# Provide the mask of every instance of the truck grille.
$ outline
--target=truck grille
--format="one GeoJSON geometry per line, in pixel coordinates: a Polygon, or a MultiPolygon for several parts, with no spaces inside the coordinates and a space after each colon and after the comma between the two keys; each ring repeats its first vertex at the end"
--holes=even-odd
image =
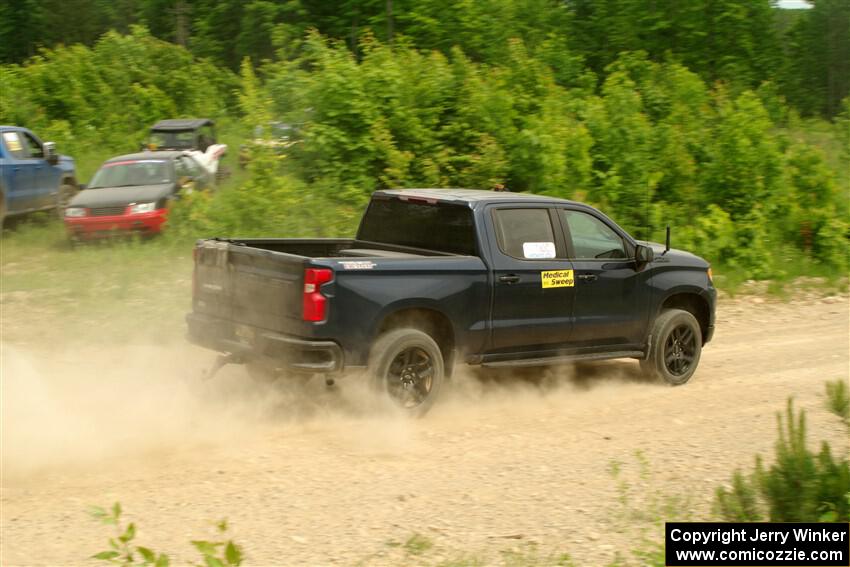
{"type": "Polygon", "coordinates": [[[105,207],[93,208],[89,209],[90,215],[93,216],[108,216],[123,215],[126,208],[126,206],[115,206],[111,207],[105,207]]]}

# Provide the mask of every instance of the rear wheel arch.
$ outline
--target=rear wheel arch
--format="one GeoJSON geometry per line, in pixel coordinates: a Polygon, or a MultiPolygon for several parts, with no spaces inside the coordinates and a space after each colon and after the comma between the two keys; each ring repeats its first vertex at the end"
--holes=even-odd
{"type": "Polygon", "coordinates": [[[385,316],[377,327],[373,342],[386,333],[396,329],[411,328],[420,330],[433,338],[439,347],[443,357],[447,376],[450,375],[453,364],[456,341],[454,329],[450,319],[443,313],[435,309],[415,307],[417,308],[404,308],[393,312],[385,316]]]}

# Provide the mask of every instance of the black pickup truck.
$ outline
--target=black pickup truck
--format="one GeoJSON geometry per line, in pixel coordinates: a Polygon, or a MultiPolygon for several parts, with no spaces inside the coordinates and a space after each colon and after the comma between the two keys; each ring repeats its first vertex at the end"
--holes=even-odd
{"type": "Polygon", "coordinates": [[[685,383],[695,372],[703,345],[711,339],[714,327],[716,295],[708,263],[699,257],[658,244],[636,241],[601,212],[582,203],[531,194],[451,189],[378,190],[373,196],[354,239],[205,239],[195,245],[193,310],[187,317],[190,341],[223,353],[222,362],[245,362],[251,375],[272,378],[283,373],[324,374],[329,383],[345,370],[367,368],[376,386],[408,412],[420,415],[429,409],[456,362],[489,367],[524,366],[617,358],[639,358],[643,371],[675,385],[685,383]]]}

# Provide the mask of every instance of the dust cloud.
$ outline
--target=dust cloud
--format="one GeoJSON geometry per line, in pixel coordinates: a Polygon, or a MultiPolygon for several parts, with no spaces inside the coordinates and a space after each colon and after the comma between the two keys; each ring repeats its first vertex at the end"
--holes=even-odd
{"type": "Polygon", "coordinates": [[[552,366],[493,370],[474,367],[457,367],[448,389],[437,403],[428,418],[443,420],[455,426],[468,422],[497,419],[509,420],[538,416],[543,409],[554,408],[565,413],[574,407],[588,404],[605,408],[608,401],[626,398],[639,389],[665,387],[659,383],[645,377],[640,372],[636,361],[612,361],[552,366]]]}
{"type": "Polygon", "coordinates": [[[0,371],[2,378],[2,470],[4,477],[19,478],[47,469],[83,467],[106,468],[127,458],[141,458],[182,452],[190,448],[241,444],[279,433],[329,436],[349,451],[377,454],[394,454],[414,450],[422,428],[461,428],[476,420],[533,415],[544,406],[560,405],[565,411],[591,396],[604,405],[605,396],[626,396],[628,387],[645,387],[634,363],[605,363],[576,368],[531,369],[509,372],[484,372],[458,367],[452,380],[445,385],[432,411],[423,420],[410,420],[373,394],[364,375],[345,376],[331,389],[318,376],[305,384],[284,378],[272,385],[253,382],[241,365],[225,366],[213,380],[202,380],[203,371],[211,365],[215,355],[190,345],[160,346],[142,345],[66,347],[44,352],[3,344],[0,371]]]}

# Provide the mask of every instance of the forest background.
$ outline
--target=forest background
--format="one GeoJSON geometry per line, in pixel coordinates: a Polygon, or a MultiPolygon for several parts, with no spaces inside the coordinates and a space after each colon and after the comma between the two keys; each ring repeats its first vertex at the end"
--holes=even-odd
{"type": "Polygon", "coordinates": [[[385,187],[495,187],[571,198],[597,205],[638,238],[663,239],[664,226],[673,225],[673,245],[703,254],[729,277],[782,279],[801,275],[846,276],[850,238],[850,1],[816,0],[808,10],[783,10],[768,0],[351,0],[335,2],[316,0],[1,0],[0,15],[0,122],[27,126],[77,159],[82,183],[108,157],[137,150],[152,123],[166,117],[210,117],[217,121],[220,138],[231,146],[227,164],[235,175],[218,192],[184,198],[171,214],[170,241],[224,235],[331,236],[352,234],[371,192],[385,187]],[[236,154],[257,126],[277,121],[295,125],[298,141],[282,155],[256,143],[246,172],[236,168],[236,154]]]}

